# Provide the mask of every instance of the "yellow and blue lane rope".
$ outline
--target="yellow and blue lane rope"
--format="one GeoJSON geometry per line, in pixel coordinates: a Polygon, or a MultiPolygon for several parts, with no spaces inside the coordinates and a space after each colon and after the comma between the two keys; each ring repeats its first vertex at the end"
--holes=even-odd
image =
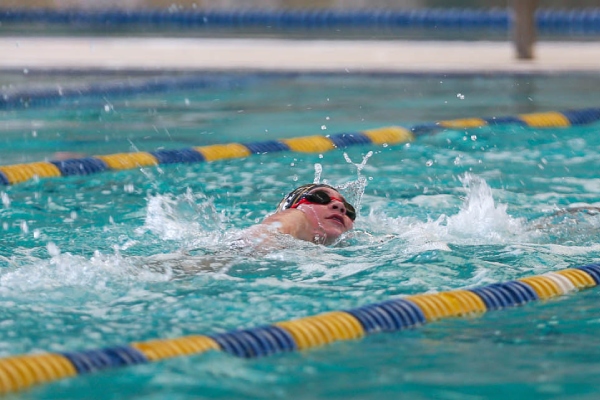
{"type": "Polygon", "coordinates": [[[393,145],[405,143],[413,140],[418,136],[435,133],[445,129],[468,129],[491,125],[518,124],[524,126],[538,128],[564,127],[588,124],[600,120],[600,108],[588,108],[559,112],[551,112],[524,114],[502,117],[456,119],[416,125],[409,128],[397,127],[387,127],[357,132],[339,133],[326,136],[314,136],[244,143],[219,144],[171,150],[166,149],[148,152],[138,152],[104,155],[55,161],[47,161],[22,164],[0,166],[0,184],[11,185],[27,181],[35,177],[43,178],[78,175],[88,175],[111,170],[121,170],[166,164],[208,162],[220,160],[247,157],[253,154],[261,154],[288,151],[299,152],[322,153],[338,148],[345,148],[357,145],[393,145]]]}
{"type": "Polygon", "coordinates": [[[210,350],[222,351],[237,357],[252,358],[268,356],[279,353],[305,350],[338,341],[359,339],[364,336],[384,332],[390,332],[413,328],[438,319],[484,313],[488,311],[520,306],[533,301],[550,299],[573,291],[600,285],[600,263],[597,263],[470,289],[448,291],[435,294],[422,294],[393,299],[348,310],[328,312],[321,314],[249,329],[241,329],[210,335],[195,335],[169,339],[160,339],[107,348],[59,353],[46,353],[14,356],[0,359],[0,394],[15,392],[36,385],[74,376],[108,369],[158,361],[169,358],[203,353],[210,350]]]}

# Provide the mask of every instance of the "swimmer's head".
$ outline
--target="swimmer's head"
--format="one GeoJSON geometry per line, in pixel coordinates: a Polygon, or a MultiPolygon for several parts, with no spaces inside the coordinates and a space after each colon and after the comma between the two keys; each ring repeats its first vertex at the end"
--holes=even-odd
{"type": "Polygon", "coordinates": [[[345,213],[353,222],[356,217],[356,212],[353,206],[346,201],[336,188],[326,184],[312,184],[305,184],[295,189],[283,198],[278,206],[277,211],[283,211],[287,209],[299,207],[298,206],[301,202],[325,205],[329,204],[332,200],[336,200],[344,204],[345,213]]]}
{"type": "Polygon", "coordinates": [[[277,212],[298,211],[302,212],[307,223],[298,226],[303,226],[302,239],[325,245],[332,244],[346,232],[353,228],[356,212],[353,206],[348,203],[338,190],[329,185],[321,184],[307,184],[297,188],[291,192],[280,202],[277,212]]]}
{"type": "Polygon", "coordinates": [[[320,187],[326,187],[337,191],[336,189],[328,185],[322,184],[316,184],[306,184],[299,187],[295,189],[289,193],[282,199],[277,208],[277,211],[282,211],[291,208],[297,204],[300,200],[303,195],[308,193],[313,189],[320,187]]]}

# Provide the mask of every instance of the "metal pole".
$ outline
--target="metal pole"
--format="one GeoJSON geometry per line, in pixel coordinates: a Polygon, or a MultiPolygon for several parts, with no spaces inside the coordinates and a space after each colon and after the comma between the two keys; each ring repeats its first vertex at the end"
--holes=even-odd
{"type": "Polygon", "coordinates": [[[511,0],[512,14],[512,31],[513,39],[518,59],[534,59],[534,45],[536,37],[535,15],[535,11],[538,5],[538,0],[511,0]]]}

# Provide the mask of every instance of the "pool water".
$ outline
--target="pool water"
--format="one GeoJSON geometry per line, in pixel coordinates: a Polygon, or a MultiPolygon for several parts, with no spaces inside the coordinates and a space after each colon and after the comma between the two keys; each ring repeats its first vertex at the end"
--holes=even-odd
{"type": "MultiPolygon", "coordinates": [[[[513,125],[443,131],[400,146],[359,146],[320,154],[278,153],[210,163],[169,165],[78,177],[39,179],[1,188],[0,241],[0,356],[46,351],[57,352],[92,349],[153,339],[216,333],[357,307],[399,296],[475,287],[597,262],[600,253],[600,183],[595,166],[600,165],[600,123],[580,127],[536,129],[513,125]],[[232,241],[245,229],[271,213],[283,195],[298,185],[317,179],[336,185],[353,184],[344,194],[360,208],[354,231],[332,248],[286,239],[286,247],[258,253],[230,249],[232,241]]],[[[91,374],[36,387],[13,397],[50,399],[349,398],[594,398],[598,394],[600,311],[597,288],[551,300],[468,318],[447,319],[412,330],[375,335],[308,351],[247,360],[216,352],[91,374]]],[[[599,75],[502,76],[274,75],[253,76],[229,75],[229,85],[134,94],[67,96],[48,105],[0,110],[1,165],[52,159],[59,152],[94,155],[285,138],[361,130],[391,125],[405,126],[454,118],[500,116],[596,106],[599,75]]],[[[56,85],[57,76],[22,79],[12,90],[26,90],[29,85],[56,85]]],[[[65,75],[58,84],[68,86],[74,79],[65,75]]]]}

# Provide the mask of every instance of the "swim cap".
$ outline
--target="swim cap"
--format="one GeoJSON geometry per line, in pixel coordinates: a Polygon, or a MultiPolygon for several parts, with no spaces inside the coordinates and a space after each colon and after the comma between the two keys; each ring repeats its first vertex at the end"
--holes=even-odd
{"type": "Polygon", "coordinates": [[[329,185],[323,184],[316,184],[311,184],[303,185],[295,189],[283,198],[277,208],[277,212],[282,211],[290,208],[298,202],[303,195],[316,188],[321,187],[326,187],[336,191],[338,190],[329,185]]]}

